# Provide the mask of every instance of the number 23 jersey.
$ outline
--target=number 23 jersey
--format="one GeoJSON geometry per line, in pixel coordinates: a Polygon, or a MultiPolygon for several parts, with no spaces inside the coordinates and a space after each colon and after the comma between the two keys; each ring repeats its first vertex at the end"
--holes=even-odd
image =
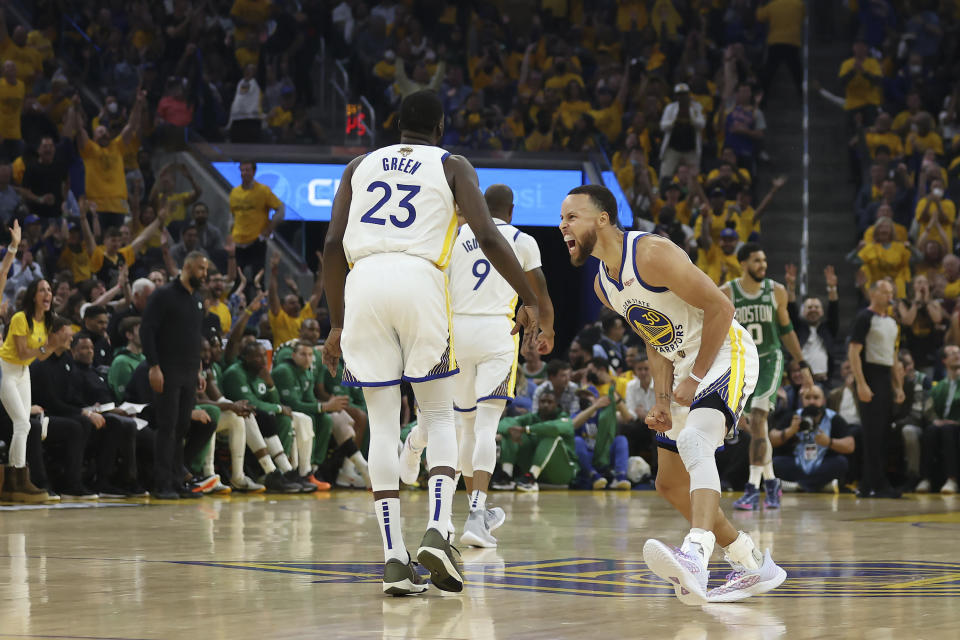
{"type": "MultiPolygon", "coordinates": [[[[454,314],[505,316],[513,319],[518,295],[511,286],[492,266],[479,247],[479,243],[469,225],[464,224],[455,239],[448,273],[450,281],[451,305],[454,314]]],[[[494,219],[495,224],[513,250],[524,272],[541,267],[541,257],[538,245],[532,237],[502,220],[494,219]]]]}
{"type": "Polygon", "coordinates": [[[448,264],[457,227],[453,194],[446,179],[443,164],[449,153],[439,147],[410,144],[398,144],[379,149],[366,155],[355,168],[351,181],[352,195],[343,244],[348,262],[351,266],[363,258],[373,254],[390,253],[403,253],[423,258],[444,270],[448,264]]]}

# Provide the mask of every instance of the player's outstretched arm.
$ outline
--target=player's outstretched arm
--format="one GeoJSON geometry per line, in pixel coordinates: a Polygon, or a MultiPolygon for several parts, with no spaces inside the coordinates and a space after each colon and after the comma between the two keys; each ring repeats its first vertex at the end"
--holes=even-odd
{"type": "MultiPolygon", "coordinates": [[[[686,254],[678,247],[669,241],[658,237],[647,236],[642,239],[642,250],[637,252],[635,259],[637,274],[644,274],[644,280],[655,286],[666,287],[690,305],[703,310],[704,314],[700,349],[690,375],[702,379],[707,373],[725,340],[734,316],[734,307],[730,299],[726,297],[707,275],[691,263],[686,254]]],[[[692,376],[679,383],[674,390],[674,402],[689,406],[699,384],[692,376]]]]}
{"type": "Polygon", "coordinates": [[[324,244],[324,264],[323,275],[328,304],[331,330],[324,346],[323,361],[332,375],[336,375],[337,366],[341,355],[339,342],[344,320],[344,289],[348,266],[343,246],[343,242],[352,196],[352,175],[356,166],[364,156],[359,156],[348,165],[344,172],[333,204],[331,218],[324,244]]]}
{"type": "Polygon", "coordinates": [[[460,211],[474,233],[481,250],[490,262],[515,290],[521,299],[523,306],[517,316],[517,322],[523,326],[529,336],[534,335],[538,318],[538,299],[527,280],[524,272],[514,252],[493,221],[482,193],[479,188],[476,171],[463,156],[452,155],[444,162],[444,169],[450,186],[460,211]]]}

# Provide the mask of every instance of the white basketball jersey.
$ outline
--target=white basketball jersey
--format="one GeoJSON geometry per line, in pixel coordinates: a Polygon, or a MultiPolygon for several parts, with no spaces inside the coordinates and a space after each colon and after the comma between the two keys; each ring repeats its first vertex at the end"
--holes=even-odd
{"type": "MultiPolygon", "coordinates": [[[[457,314],[505,316],[513,318],[517,301],[517,293],[490,263],[481,250],[472,229],[464,223],[455,240],[448,272],[450,281],[451,303],[453,313],[457,314]]],[[[506,222],[494,219],[497,227],[514,251],[524,272],[541,267],[541,259],[539,248],[534,239],[506,222]]]]}
{"type": "Polygon", "coordinates": [[[438,147],[422,145],[398,144],[370,152],[355,168],[351,182],[352,198],[343,243],[349,265],[369,255],[383,253],[403,253],[424,258],[444,270],[449,261],[451,248],[457,227],[453,196],[444,172],[443,163],[449,153],[438,147]]]}
{"type": "Polygon", "coordinates": [[[663,356],[675,363],[699,351],[703,323],[703,310],[689,304],[667,288],[648,285],[640,277],[635,268],[635,253],[641,238],[648,234],[641,232],[629,232],[624,234],[623,256],[618,280],[611,279],[602,260],[599,269],[599,283],[609,305],[616,311],[654,348],[663,356]]]}

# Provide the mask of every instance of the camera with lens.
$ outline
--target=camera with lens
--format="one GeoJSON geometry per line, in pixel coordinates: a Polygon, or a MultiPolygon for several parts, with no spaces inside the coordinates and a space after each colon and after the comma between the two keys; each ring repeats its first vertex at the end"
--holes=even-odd
{"type": "Polygon", "coordinates": [[[805,408],[801,411],[800,418],[800,425],[798,429],[798,433],[808,433],[816,431],[820,423],[822,410],[820,407],[810,406],[805,408]]]}

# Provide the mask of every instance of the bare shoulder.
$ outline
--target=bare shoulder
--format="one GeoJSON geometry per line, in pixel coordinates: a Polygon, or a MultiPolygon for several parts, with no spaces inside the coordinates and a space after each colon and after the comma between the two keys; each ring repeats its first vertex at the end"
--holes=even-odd
{"type": "Polygon", "coordinates": [[[786,303],[788,297],[786,289],[784,285],[778,282],[773,281],[773,289],[774,297],[778,304],[786,303]]]}
{"type": "Polygon", "coordinates": [[[724,283],[719,287],[722,292],[728,297],[732,299],[732,295],[733,295],[731,283],[733,281],[729,281],[724,283]]]}

